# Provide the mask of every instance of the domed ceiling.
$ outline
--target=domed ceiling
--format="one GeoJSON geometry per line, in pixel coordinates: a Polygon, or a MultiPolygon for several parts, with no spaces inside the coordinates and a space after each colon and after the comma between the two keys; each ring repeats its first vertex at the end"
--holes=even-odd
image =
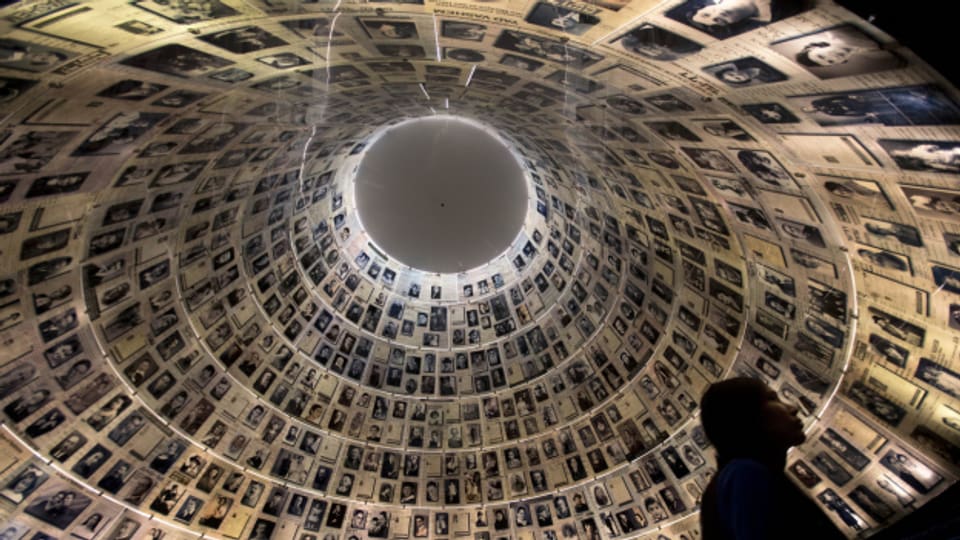
{"type": "Polygon", "coordinates": [[[16,3],[0,12],[0,251],[0,447],[0,528],[4,539],[250,538],[255,539],[451,538],[494,539],[698,538],[698,500],[716,464],[698,421],[698,400],[710,382],[740,374],[761,379],[801,410],[809,441],[788,455],[788,473],[848,537],[873,534],[926,503],[956,481],[960,462],[960,148],[955,91],[916,56],[858,17],[831,3],[776,0],[387,2],[243,0],[44,1],[16,3]],[[377,143],[404,121],[468,121],[513,158],[515,181],[435,126],[435,150],[402,150],[377,163],[377,143]],[[429,169],[441,161],[464,165],[459,174],[404,176],[404,167],[429,169]],[[389,186],[396,195],[365,203],[363,182],[389,186]],[[436,218],[443,225],[419,232],[413,225],[436,218]]]}

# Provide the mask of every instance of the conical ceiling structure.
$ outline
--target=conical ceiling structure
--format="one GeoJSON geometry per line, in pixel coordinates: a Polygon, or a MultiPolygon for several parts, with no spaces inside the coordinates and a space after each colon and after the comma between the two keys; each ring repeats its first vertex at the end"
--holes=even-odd
{"type": "Polygon", "coordinates": [[[771,0],[380,2],[267,0],[19,1],[0,12],[0,250],[0,448],[0,529],[4,539],[250,538],[254,539],[453,538],[493,539],[698,538],[699,497],[717,465],[698,420],[698,400],[709,383],[739,374],[760,378],[801,410],[809,441],[789,454],[788,473],[848,537],[873,534],[927,503],[956,481],[960,462],[960,190],[960,114],[954,88],[891,37],[830,2],[771,0]],[[408,151],[378,163],[372,155],[394,130],[430,122],[463,123],[489,137],[505,161],[477,159],[465,136],[432,128],[437,151],[408,151]],[[462,173],[400,175],[401,168],[439,163],[471,163],[462,173]],[[364,202],[390,182],[395,194],[364,202]],[[514,173],[496,171],[512,159],[514,173]]]}

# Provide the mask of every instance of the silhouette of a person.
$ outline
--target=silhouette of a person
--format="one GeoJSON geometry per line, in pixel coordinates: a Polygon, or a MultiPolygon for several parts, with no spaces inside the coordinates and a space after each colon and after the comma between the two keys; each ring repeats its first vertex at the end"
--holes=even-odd
{"type": "Polygon", "coordinates": [[[747,378],[732,378],[711,385],[703,396],[701,419],[705,433],[717,450],[718,469],[703,495],[701,513],[703,540],[747,540],[802,538],[823,540],[843,537],[822,511],[784,475],[787,450],[806,441],[802,423],[796,415],[798,408],[780,401],[776,393],[759,380],[747,378]]]}

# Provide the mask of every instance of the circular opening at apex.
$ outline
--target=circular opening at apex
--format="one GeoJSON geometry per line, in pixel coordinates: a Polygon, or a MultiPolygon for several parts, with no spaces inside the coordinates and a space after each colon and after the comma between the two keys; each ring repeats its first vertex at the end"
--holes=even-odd
{"type": "Polygon", "coordinates": [[[488,262],[508,248],[518,234],[526,218],[528,193],[524,171],[511,149],[488,128],[467,120],[453,117],[430,117],[410,121],[388,128],[377,136],[364,153],[355,180],[355,198],[361,224],[377,246],[404,264],[428,272],[453,273],[469,270],[488,262]]]}

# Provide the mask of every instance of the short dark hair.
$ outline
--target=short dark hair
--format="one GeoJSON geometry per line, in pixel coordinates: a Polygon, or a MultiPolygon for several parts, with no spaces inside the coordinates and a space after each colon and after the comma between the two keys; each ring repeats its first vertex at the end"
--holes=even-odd
{"type": "Polygon", "coordinates": [[[812,60],[809,55],[811,51],[818,48],[829,47],[831,43],[824,41],[818,41],[806,44],[796,55],[795,58],[796,62],[801,65],[807,67],[818,67],[823,65],[812,60]]]}
{"type": "Polygon", "coordinates": [[[725,380],[712,384],[704,394],[701,400],[701,421],[705,434],[717,450],[718,460],[721,464],[740,456],[749,455],[751,451],[761,445],[758,438],[762,435],[761,416],[761,409],[770,389],[760,380],[747,377],[739,377],[725,380]]]}

